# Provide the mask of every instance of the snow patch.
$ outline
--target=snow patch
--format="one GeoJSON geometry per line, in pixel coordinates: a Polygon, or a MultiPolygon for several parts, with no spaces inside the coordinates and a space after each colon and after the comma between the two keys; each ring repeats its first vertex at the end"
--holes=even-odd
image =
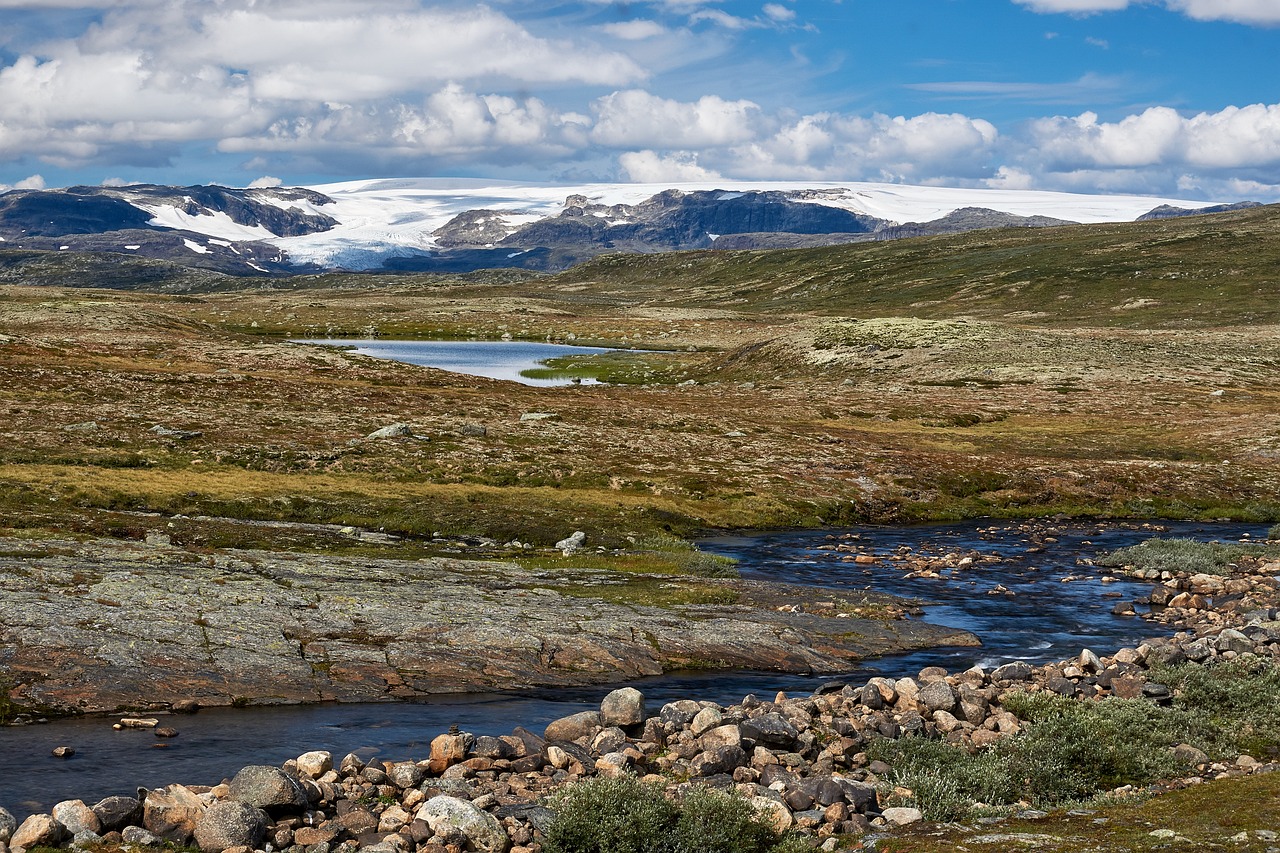
{"type": "Polygon", "coordinates": [[[184,245],[190,250],[199,254],[208,254],[210,250],[205,246],[203,246],[189,239],[185,238],[183,240],[184,245]]]}
{"type": "Polygon", "coordinates": [[[191,215],[176,207],[169,205],[134,205],[152,214],[153,218],[146,224],[153,226],[197,233],[212,237],[235,241],[275,239],[277,235],[260,225],[251,227],[237,223],[226,213],[218,211],[208,214],[191,215]]]}
{"type": "Polygon", "coordinates": [[[142,247],[139,245],[125,245],[123,248],[127,250],[137,250],[142,247]]]}

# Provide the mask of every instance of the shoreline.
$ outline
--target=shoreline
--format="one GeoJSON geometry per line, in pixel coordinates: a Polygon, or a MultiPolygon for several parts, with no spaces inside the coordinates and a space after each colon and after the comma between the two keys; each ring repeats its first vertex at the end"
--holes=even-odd
{"type": "MultiPolygon", "coordinates": [[[[1234,568],[1227,581],[1249,584],[1244,594],[1220,592],[1221,603],[1193,600],[1200,576],[1170,574],[1152,587],[1188,592],[1181,604],[1163,607],[1158,616],[1181,622],[1183,630],[1103,657],[1085,649],[1074,659],[1038,666],[1011,662],[988,672],[976,667],[955,674],[933,666],[905,679],[872,678],[862,684],[829,685],[812,696],[757,698],[726,706],[688,699],[667,703],[654,714],[639,691],[623,687],[609,694],[599,708],[553,721],[540,736],[520,727],[504,738],[444,732],[432,741],[430,759],[381,764],[309,752],[279,768],[254,767],[241,772],[270,779],[275,791],[292,791],[289,803],[260,802],[240,778],[209,788],[170,785],[133,803],[144,812],[137,826],[112,828],[98,815],[108,807],[63,803],[54,809],[72,822],[72,812],[91,825],[87,812],[98,817],[99,830],[85,830],[107,841],[189,843],[194,839],[206,851],[272,844],[279,849],[325,843],[333,853],[460,850],[537,851],[553,816],[542,803],[548,794],[586,778],[635,774],[678,795],[686,779],[740,793],[776,828],[798,831],[829,850],[848,849],[845,842],[921,820],[918,809],[893,804],[892,768],[866,756],[870,744],[914,732],[968,749],[987,749],[1027,729],[1027,722],[1003,706],[1013,693],[1037,693],[1086,701],[1112,696],[1164,704],[1171,700],[1169,689],[1152,678],[1152,667],[1180,662],[1233,661],[1247,655],[1280,660],[1279,564],[1257,561],[1234,568]],[[234,844],[212,843],[211,817],[233,808],[265,811],[234,844]],[[289,815],[305,813],[319,816],[301,824],[289,815]],[[372,790],[376,802],[361,801],[372,790]]],[[[1182,744],[1189,775],[1175,786],[1280,769],[1246,755],[1224,764],[1182,744]]],[[[59,844],[70,824],[33,814],[9,838],[8,853],[39,843],[59,844]]]]}

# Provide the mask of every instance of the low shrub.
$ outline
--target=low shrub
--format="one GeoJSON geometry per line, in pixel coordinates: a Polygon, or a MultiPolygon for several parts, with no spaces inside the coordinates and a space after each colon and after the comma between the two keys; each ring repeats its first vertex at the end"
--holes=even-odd
{"type": "Polygon", "coordinates": [[[1218,661],[1208,665],[1185,664],[1153,670],[1152,677],[1170,688],[1174,695],[1174,706],[1189,717],[1188,740],[1194,739],[1212,755],[1223,757],[1246,753],[1258,758],[1280,756],[1280,665],[1251,655],[1245,655],[1230,661],[1218,661]]]}
{"type": "Polygon", "coordinates": [[[549,804],[556,815],[547,832],[543,848],[546,853],[799,853],[809,848],[798,838],[783,837],[762,820],[746,800],[705,788],[693,786],[678,804],[666,799],[661,786],[646,784],[628,775],[614,779],[593,779],[570,786],[555,796],[549,804]]]}
{"type": "Polygon", "coordinates": [[[1268,539],[1272,541],[1280,541],[1280,524],[1277,524],[1268,530],[1268,539]]]}
{"type": "Polygon", "coordinates": [[[1099,558],[1099,565],[1110,567],[1128,567],[1163,571],[1223,575],[1228,574],[1230,565],[1244,556],[1254,556],[1264,553],[1265,549],[1258,546],[1216,542],[1199,542],[1191,539],[1175,538],[1171,539],[1150,539],[1136,545],[1120,549],[1099,558]]]}

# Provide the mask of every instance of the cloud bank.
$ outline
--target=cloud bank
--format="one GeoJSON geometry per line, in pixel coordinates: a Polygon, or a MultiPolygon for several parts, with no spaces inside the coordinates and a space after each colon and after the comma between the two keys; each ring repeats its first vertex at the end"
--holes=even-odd
{"type": "MultiPolygon", "coordinates": [[[[45,165],[67,169],[93,166],[120,177],[199,156],[236,158],[246,175],[423,175],[500,170],[540,178],[581,177],[643,181],[737,179],[876,180],[939,184],[1201,194],[1210,197],[1280,199],[1280,104],[1236,104],[1192,115],[1154,106],[1108,122],[1089,111],[1000,124],[978,115],[989,100],[1013,96],[1039,101],[1046,112],[1118,89],[1117,79],[1089,74],[1066,83],[951,82],[910,84],[910,88],[967,102],[965,111],[903,114],[767,107],[762,101],[691,92],[676,97],[654,85],[654,68],[679,62],[675,52],[715,40],[691,35],[698,26],[721,30],[806,27],[796,3],[768,2],[747,18],[700,0],[662,0],[649,8],[656,14],[565,32],[513,19],[516,0],[497,6],[424,6],[415,0],[39,0],[0,0],[0,9],[77,9],[94,16],[91,26],[13,51],[0,62],[0,163],[14,163],[12,181],[45,165]]],[[[1280,0],[1157,0],[1160,4],[1189,17],[1270,25],[1280,23],[1280,0]]],[[[1035,12],[1084,14],[1117,11],[1142,0],[1014,0],[1035,12]]]]}

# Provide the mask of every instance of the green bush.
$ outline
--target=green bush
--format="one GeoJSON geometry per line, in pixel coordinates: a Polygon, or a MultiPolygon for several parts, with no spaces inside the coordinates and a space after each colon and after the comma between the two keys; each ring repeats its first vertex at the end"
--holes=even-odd
{"type": "Polygon", "coordinates": [[[1187,740],[1195,743],[1216,757],[1229,757],[1243,752],[1258,757],[1280,756],[1280,668],[1275,663],[1247,654],[1230,661],[1217,661],[1207,665],[1187,664],[1153,670],[1152,677],[1170,688],[1174,694],[1174,706],[1185,714],[1189,720],[1187,740]]]}
{"type": "Polygon", "coordinates": [[[781,836],[757,816],[750,804],[743,799],[700,787],[692,787],[679,804],[666,800],[661,786],[645,784],[628,775],[614,779],[593,779],[573,785],[556,795],[549,804],[556,816],[547,833],[543,848],[546,853],[796,853],[809,848],[797,839],[781,836]]]}
{"type": "Polygon", "coordinates": [[[1229,566],[1244,556],[1264,554],[1265,549],[1257,546],[1215,542],[1199,542],[1191,539],[1175,538],[1171,539],[1149,539],[1137,545],[1124,548],[1098,558],[1099,565],[1111,567],[1132,567],[1138,569],[1153,569],[1162,571],[1224,575],[1229,573],[1229,566]]]}
{"type": "Polygon", "coordinates": [[[1277,524],[1268,530],[1268,539],[1272,541],[1280,541],[1280,524],[1277,524]]]}

